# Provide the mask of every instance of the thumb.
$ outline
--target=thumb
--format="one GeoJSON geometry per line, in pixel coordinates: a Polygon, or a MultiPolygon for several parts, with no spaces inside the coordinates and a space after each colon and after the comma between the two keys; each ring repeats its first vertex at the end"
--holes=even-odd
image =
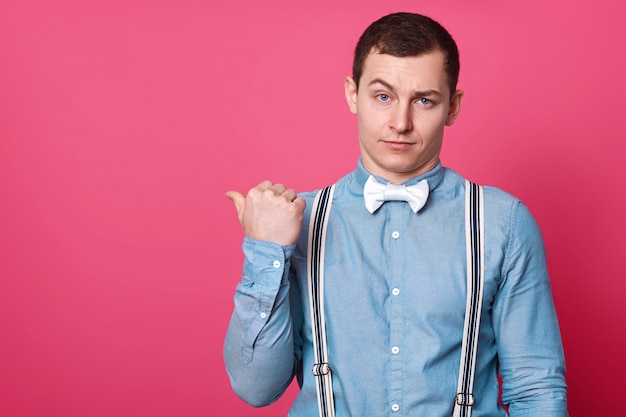
{"type": "Polygon", "coordinates": [[[234,204],[238,214],[240,220],[241,222],[243,212],[246,202],[246,198],[240,192],[234,191],[229,191],[226,193],[226,197],[231,200],[234,204]]]}

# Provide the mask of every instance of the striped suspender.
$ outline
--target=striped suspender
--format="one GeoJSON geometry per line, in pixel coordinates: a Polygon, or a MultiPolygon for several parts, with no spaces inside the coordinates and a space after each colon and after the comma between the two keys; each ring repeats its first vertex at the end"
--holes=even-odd
{"type": "Polygon", "coordinates": [[[331,371],[328,361],[324,309],[324,255],[326,235],[326,228],[334,192],[334,185],[325,188],[318,193],[313,204],[309,228],[308,245],[308,284],[315,364],[312,368],[316,383],[319,413],[320,417],[334,417],[334,404],[331,371]]]}
{"type": "MultiPolygon", "coordinates": [[[[473,393],[473,385],[481,311],[484,276],[484,227],[483,188],[466,180],[465,213],[467,268],[467,298],[462,351],[457,392],[454,402],[453,417],[470,417],[475,400],[473,393]]],[[[326,339],[323,292],[324,288],[324,256],[326,231],[334,190],[334,185],[325,188],[318,193],[313,204],[309,228],[308,247],[308,284],[315,364],[313,368],[316,383],[319,413],[320,417],[334,417],[334,403],[331,372],[329,364],[326,339]]]]}
{"type": "Polygon", "coordinates": [[[463,339],[457,393],[454,402],[453,417],[470,417],[472,408],[475,402],[475,398],[472,392],[473,386],[482,302],[484,275],[484,217],[483,188],[467,180],[465,181],[466,191],[465,217],[466,237],[467,269],[467,299],[463,339]]]}

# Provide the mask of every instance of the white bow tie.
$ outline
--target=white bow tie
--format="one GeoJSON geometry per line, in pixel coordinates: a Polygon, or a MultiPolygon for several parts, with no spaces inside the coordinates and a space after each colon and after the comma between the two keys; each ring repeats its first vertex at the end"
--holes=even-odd
{"type": "Polygon", "coordinates": [[[417,184],[409,186],[393,184],[389,183],[385,185],[380,183],[371,175],[370,175],[364,187],[364,194],[365,206],[370,213],[374,213],[385,201],[407,201],[414,212],[418,212],[425,204],[429,194],[429,188],[427,180],[422,180],[417,184]]]}

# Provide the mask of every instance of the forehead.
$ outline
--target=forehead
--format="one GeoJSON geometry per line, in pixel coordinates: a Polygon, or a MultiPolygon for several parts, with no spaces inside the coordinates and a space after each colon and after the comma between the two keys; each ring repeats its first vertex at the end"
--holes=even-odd
{"type": "Polygon", "coordinates": [[[443,92],[447,89],[447,78],[444,53],[438,50],[416,56],[402,57],[372,52],[365,58],[360,84],[366,86],[377,80],[381,80],[400,89],[415,90],[435,90],[443,92]]]}

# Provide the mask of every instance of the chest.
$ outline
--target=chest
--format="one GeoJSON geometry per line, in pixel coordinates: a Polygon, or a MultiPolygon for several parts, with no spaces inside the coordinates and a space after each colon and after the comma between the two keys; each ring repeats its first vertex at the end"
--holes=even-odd
{"type": "MultiPolygon", "coordinates": [[[[464,207],[462,203],[449,209],[421,213],[417,215],[406,209],[406,202],[388,202],[374,216],[356,216],[349,210],[334,210],[328,222],[324,269],[325,273],[325,303],[329,319],[334,316],[349,317],[355,323],[359,321],[388,323],[396,315],[429,323],[444,323],[455,331],[463,327],[467,289],[467,264],[464,207]]],[[[499,284],[503,253],[499,244],[485,244],[485,285],[483,301],[483,316],[488,315],[499,284]]],[[[294,265],[301,283],[300,288],[306,290],[306,263],[303,255],[294,265]]],[[[486,230],[486,241],[495,238],[486,230]]],[[[308,304],[308,297],[303,290],[303,302],[308,304]]]]}

